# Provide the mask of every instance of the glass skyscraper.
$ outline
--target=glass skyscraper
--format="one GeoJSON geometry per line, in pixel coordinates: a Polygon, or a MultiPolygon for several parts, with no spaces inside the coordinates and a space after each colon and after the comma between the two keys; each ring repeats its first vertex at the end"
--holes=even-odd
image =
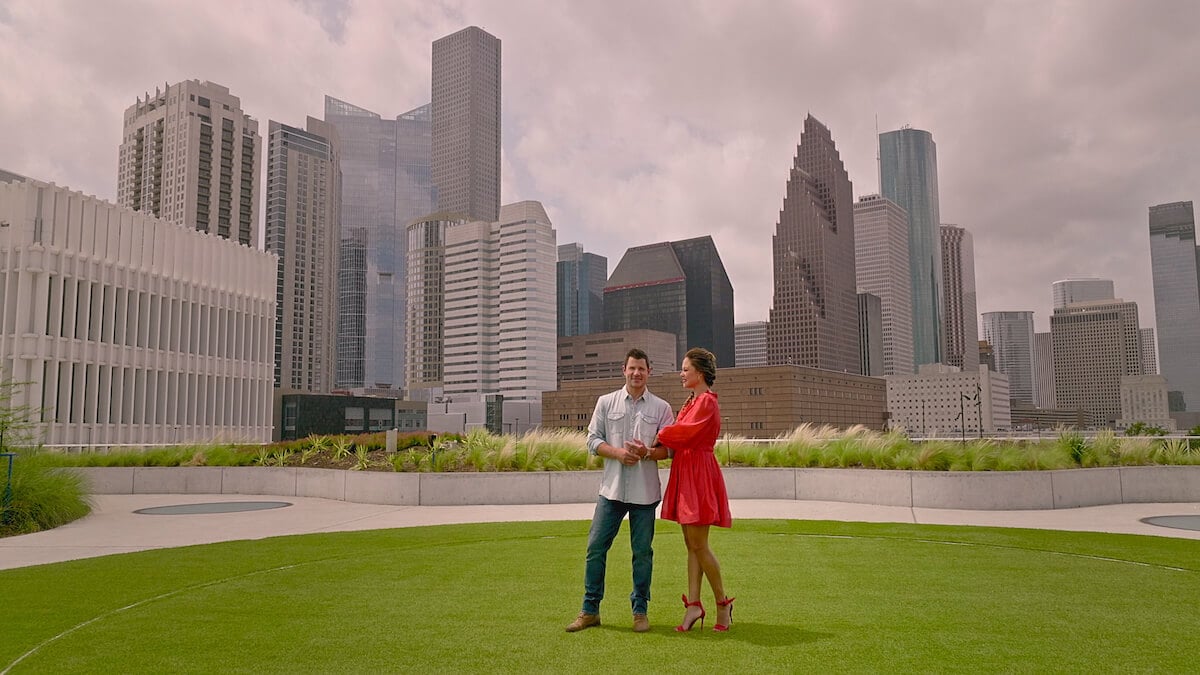
{"type": "Polygon", "coordinates": [[[1170,411],[1200,411],[1200,251],[1197,247],[1193,203],[1189,201],[1162,204],[1149,207],[1149,229],[1159,357],[1159,373],[1166,377],[1170,411]]]}
{"type": "Polygon", "coordinates": [[[325,121],[335,126],[342,143],[342,182],[340,266],[338,292],[337,384],[342,389],[402,389],[405,384],[405,340],[406,282],[405,229],[408,222],[433,211],[435,201],[430,168],[431,122],[428,104],[390,120],[375,113],[328,96],[325,100],[325,121]]]}
{"type": "Polygon", "coordinates": [[[566,337],[604,332],[603,320],[604,316],[603,303],[604,289],[607,283],[607,257],[586,252],[579,243],[558,245],[557,278],[557,337],[566,337]]]}
{"type": "Polygon", "coordinates": [[[940,245],[940,218],[937,173],[936,146],[929,132],[908,127],[879,135],[881,194],[901,206],[908,213],[910,265],[912,292],[912,327],[915,365],[943,362],[943,344],[941,315],[943,304],[942,282],[943,278],[940,245]]]}
{"type": "Polygon", "coordinates": [[[1034,374],[1034,364],[1035,352],[1033,311],[1014,311],[1010,312],[990,312],[982,314],[983,337],[993,347],[996,370],[1009,377],[1011,398],[1033,404],[1037,398],[1034,374]]]}

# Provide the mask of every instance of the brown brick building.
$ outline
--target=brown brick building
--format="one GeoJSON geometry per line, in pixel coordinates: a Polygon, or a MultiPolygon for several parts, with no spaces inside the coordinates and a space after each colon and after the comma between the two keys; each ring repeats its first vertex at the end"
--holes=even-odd
{"type": "MultiPolygon", "coordinates": [[[[886,387],[883,379],[790,365],[720,369],[713,390],[718,393],[723,417],[723,433],[752,438],[770,438],[789,432],[802,423],[827,424],[842,428],[860,424],[875,430],[884,430],[886,421],[886,387]]],[[[560,382],[559,391],[543,393],[542,426],[546,428],[586,429],[599,396],[619,388],[624,383],[622,378],[601,379],[560,382]]],[[[648,386],[651,391],[666,399],[677,412],[690,393],[680,386],[677,370],[656,367],[648,386]]]]}

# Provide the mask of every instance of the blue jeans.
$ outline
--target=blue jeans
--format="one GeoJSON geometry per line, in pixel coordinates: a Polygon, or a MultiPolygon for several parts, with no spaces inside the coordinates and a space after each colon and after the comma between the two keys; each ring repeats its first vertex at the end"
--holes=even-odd
{"type": "Polygon", "coordinates": [[[630,596],[633,614],[646,614],[650,594],[653,560],[652,542],[655,528],[655,511],[657,504],[643,505],[610,500],[600,495],[597,502],[592,523],[589,531],[585,572],[585,592],[582,611],[589,614],[598,614],[605,586],[606,557],[625,516],[629,515],[632,562],[633,591],[630,596]]]}

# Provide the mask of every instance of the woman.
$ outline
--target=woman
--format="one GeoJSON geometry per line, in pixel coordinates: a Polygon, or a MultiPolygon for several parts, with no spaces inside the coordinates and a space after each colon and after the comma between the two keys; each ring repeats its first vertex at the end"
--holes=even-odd
{"type": "Polygon", "coordinates": [[[683,386],[693,392],[680,411],[676,422],[660,430],[656,443],[673,451],[673,459],[662,505],[662,518],[680,522],[688,552],[688,594],[683,597],[686,615],[676,631],[689,631],[698,619],[702,624],[706,614],[700,599],[702,577],[707,578],[718,608],[714,631],[725,632],[730,628],[734,598],[725,595],[719,564],[708,543],[709,528],[713,525],[729,528],[732,523],[725,483],[714,453],[714,447],[720,431],[721,419],[716,393],[709,389],[716,378],[716,358],[709,350],[695,348],[688,351],[683,360],[680,374],[683,386]]]}

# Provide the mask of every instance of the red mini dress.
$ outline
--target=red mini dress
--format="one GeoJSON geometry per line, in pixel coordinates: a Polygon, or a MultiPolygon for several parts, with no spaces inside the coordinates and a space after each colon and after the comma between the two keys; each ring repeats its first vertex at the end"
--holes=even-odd
{"type": "Polygon", "coordinates": [[[685,525],[713,525],[729,528],[732,522],[725,482],[714,453],[715,444],[720,432],[721,418],[716,393],[711,391],[690,399],[682,408],[675,422],[661,430],[658,435],[658,442],[674,451],[669,477],[662,504],[661,517],[685,525]]]}

